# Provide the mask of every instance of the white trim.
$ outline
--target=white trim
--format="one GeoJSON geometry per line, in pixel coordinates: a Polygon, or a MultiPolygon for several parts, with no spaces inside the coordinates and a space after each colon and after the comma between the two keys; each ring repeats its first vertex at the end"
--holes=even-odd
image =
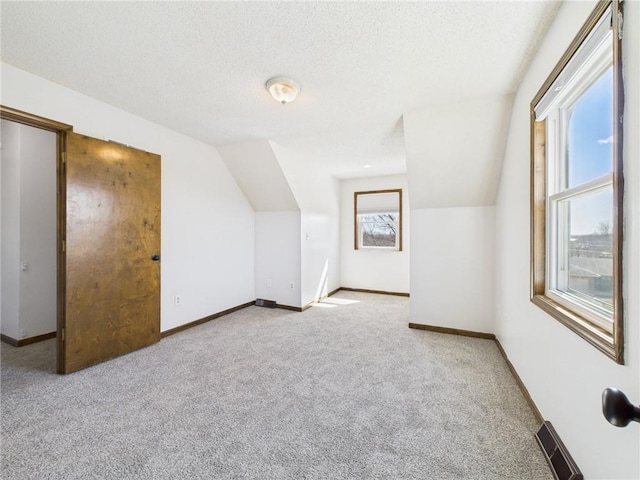
{"type": "Polygon", "coordinates": [[[600,177],[590,181],[549,196],[550,203],[553,203],[569,199],[576,199],[599,191],[613,185],[613,173],[610,172],[600,177]]]}
{"type": "Polygon", "coordinates": [[[536,121],[544,120],[554,108],[560,104],[563,108],[567,103],[571,103],[568,93],[574,91],[576,82],[590,84],[594,78],[601,74],[603,54],[611,59],[612,29],[612,9],[609,7],[592,31],[554,81],[534,108],[536,121]]]}
{"type": "Polygon", "coordinates": [[[388,250],[399,251],[399,241],[400,237],[399,226],[399,210],[394,211],[379,211],[367,213],[362,213],[358,212],[357,218],[358,236],[358,249],[388,250]],[[392,223],[395,229],[395,245],[391,246],[386,246],[364,245],[364,233],[363,224],[384,224],[386,223],[392,223]],[[394,214],[395,220],[388,222],[381,220],[376,220],[368,222],[363,222],[362,217],[378,215],[376,214],[394,214]]]}
{"type": "Polygon", "coordinates": [[[591,323],[601,328],[610,334],[613,334],[613,319],[611,313],[599,308],[595,305],[585,302],[578,296],[569,292],[564,292],[557,290],[549,290],[545,292],[548,297],[570,310],[577,313],[591,323]]]}
{"type": "Polygon", "coordinates": [[[570,264],[569,242],[570,226],[569,201],[608,190],[613,191],[613,172],[609,173],[568,189],[568,161],[567,154],[568,130],[573,106],[585,93],[613,65],[612,50],[611,6],[597,24],[534,108],[536,121],[546,120],[547,188],[545,203],[547,217],[545,245],[546,251],[546,276],[545,295],[559,304],[583,317],[588,322],[613,334],[613,313],[604,307],[606,303],[582,294],[569,288],[570,264]]]}

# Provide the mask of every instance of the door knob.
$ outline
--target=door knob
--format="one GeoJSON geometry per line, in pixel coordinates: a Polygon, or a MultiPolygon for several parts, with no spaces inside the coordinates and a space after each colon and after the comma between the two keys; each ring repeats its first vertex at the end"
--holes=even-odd
{"type": "Polygon", "coordinates": [[[613,425],[619,427],[626,427],[631,421],[640,422],[640,407],[632,405],[624,393],[617,389],[613,388],[608,388],[603,391],[602,398],[602,403],[603,413],[606,419],[613,425]]]}
{"type": "Polygon", "coordinates": [[[156,254],[151,257],[151,259],[154,261],[159,261],[160,259],[160,255],[156,254]]]}

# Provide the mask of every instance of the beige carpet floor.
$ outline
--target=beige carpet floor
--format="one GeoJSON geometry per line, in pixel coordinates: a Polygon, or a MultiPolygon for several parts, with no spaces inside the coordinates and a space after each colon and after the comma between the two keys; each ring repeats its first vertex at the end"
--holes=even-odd
{"type": "Polygon", "coordinates": [[[534,438],[535,420],[493,341],[446,335],[408,329],[408,298],[341,292],[303,313],[251,307],[166,338],[156,345],[65,377],[54,374],[55,344],[53,340],[19,348],[1,344],[1,478],[6,479],[410,479],[548,480],[553,479],[534,438]]]}

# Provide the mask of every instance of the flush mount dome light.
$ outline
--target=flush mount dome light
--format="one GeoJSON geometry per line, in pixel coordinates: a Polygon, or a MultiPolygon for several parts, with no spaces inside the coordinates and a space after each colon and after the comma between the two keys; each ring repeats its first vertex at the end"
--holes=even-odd
{"type": "Polygon", "coordinates": [[[268,80],[266,84],[266,87],[275,100],[283,104],[291,102],[295,99],[300,91],[300,86],[293,80],[287,77],[275,77],[268,80]]]}

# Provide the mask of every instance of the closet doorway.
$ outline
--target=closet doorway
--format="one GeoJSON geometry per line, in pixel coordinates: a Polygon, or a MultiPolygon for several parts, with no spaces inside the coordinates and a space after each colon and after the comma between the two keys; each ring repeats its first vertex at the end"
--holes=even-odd
{"type": "Polygon", "coordinates": [[[160,337],[160,156],[115,143],[75,134],[70,126],[1,106],[0,111],[2,119],[54,132],[56,139],[56,309],[57,373],[69,373],[130,352],[159,341],[160,337]]]}

